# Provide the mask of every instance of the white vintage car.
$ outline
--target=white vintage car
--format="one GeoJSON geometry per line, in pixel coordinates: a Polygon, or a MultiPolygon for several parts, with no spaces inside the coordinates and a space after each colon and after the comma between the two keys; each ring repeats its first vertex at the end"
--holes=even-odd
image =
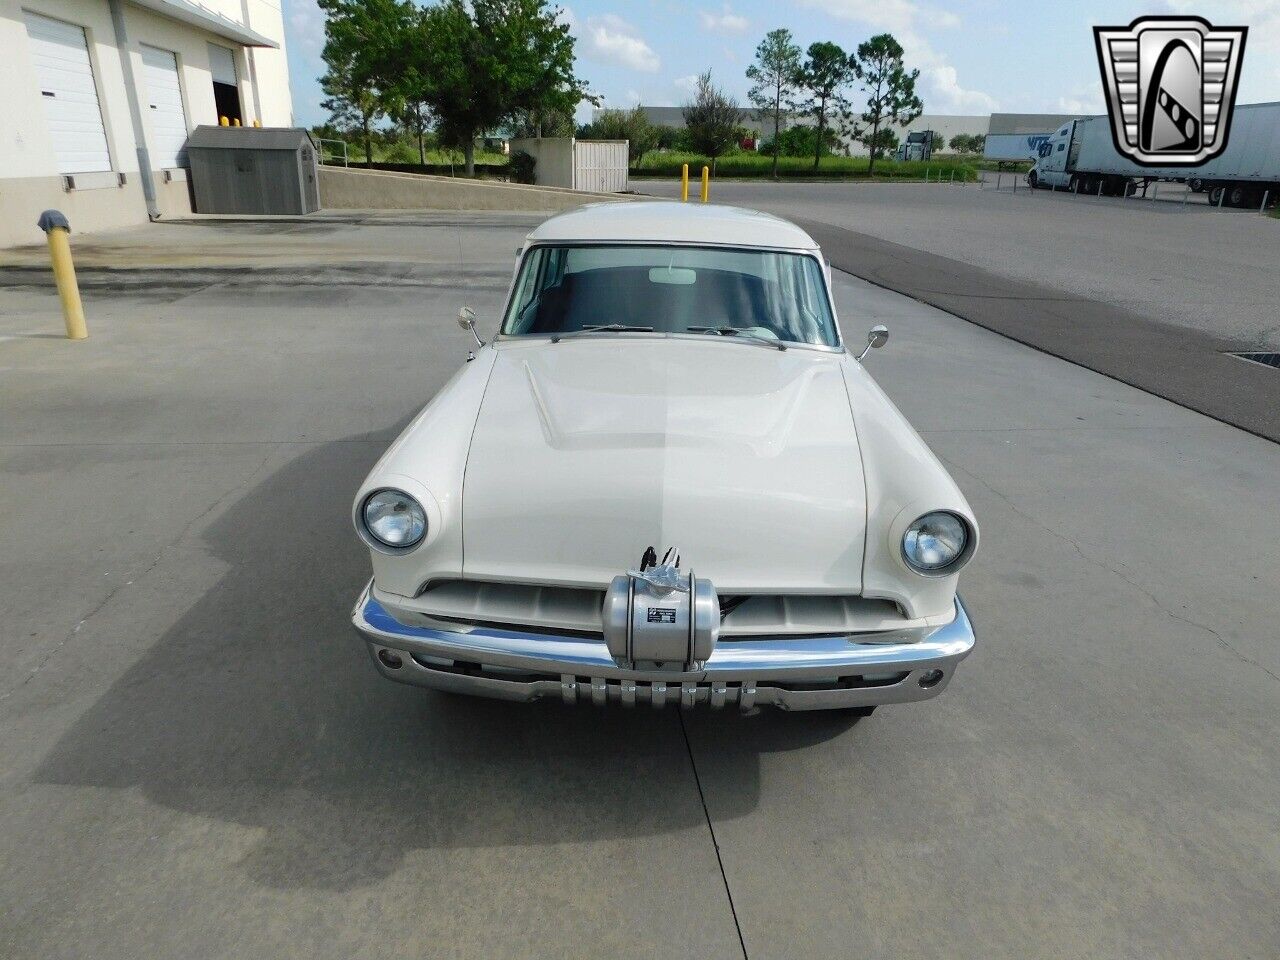
{"type": "MultiPolygon", "coordinates": [[[[595,205],[553,217],[531,232],[521,252],[499,332],[482,343],[468,310],[460,318],[479,348],[377,463],[354,499],[354,526],[371,551],[373,574],[352,615],[381,673],[391,680],[518,701],[551,696],[573,702],[754,708],[874,710],[875,705],[925,699],[940,693],[976,641],[956,591],[957,574],[974,554],[979,535],[970,507],[943,467],[881,390],[840,338],[825,264],[812,238],[791,223],[765,214],[723,206],[652,202],[595,205]]],[[[877,326],[867,348],[883,344],[888,332],[877,326]]]]}

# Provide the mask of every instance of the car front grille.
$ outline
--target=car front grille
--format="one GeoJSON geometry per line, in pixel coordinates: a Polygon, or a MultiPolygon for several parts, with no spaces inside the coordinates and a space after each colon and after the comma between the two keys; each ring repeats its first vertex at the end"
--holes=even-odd
{"type": "MultiPolygon", "coordinates": [[[[592,589],[530,584],[451,580],[429,584],[404,607],[428,621],[466,627],[517,630],[528,633],[595,638],[602,637],[601,610],[605,592],[592,589]]],[[[906,618],[894,602],[851,595],[722,594],[720,638],[740,640],[784,636],[822,636],[898,631],[922,624],[906,618]]]]}

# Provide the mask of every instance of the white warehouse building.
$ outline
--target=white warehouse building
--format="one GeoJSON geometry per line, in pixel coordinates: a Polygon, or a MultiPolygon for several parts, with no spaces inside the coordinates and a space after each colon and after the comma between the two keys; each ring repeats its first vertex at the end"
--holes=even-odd
{"type": "Polygon", "coordinates": [[[191,213],[185,150],[188,133],[200,124],[217,124],[221,116],[245,126],[292,126],[293,120],[280,0],[0,0],[0,87],[5,96],[0,133],[0,247],[43,241],[35,222],[43,209],[61,209],[77,232],[146,222],[150,218],[191,213]]]}

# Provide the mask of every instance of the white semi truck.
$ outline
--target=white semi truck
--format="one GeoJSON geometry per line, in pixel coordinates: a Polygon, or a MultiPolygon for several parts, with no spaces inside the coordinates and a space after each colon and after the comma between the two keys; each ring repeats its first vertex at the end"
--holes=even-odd
{"type": "Polygon", "coordinates": [[[934,131],[930,130],[909,132],[906,139],[899,144],[895,153],[895,158],[900,161],[927,160],[931,158],[934,131]]]}
{"type": "Polygon", "coordinates": [[[1221,155],[1198,167],[1145,167],[1116,151],[1109,120],[1106,116],[1086,117],[1064,123],[1039,149],[1039,155],[1026,177],[1030,186],[1060,189],[1089,194],[1129,195],[1157,180],[1185,181],[1192,190],[1208,190],[1210,203],[1244,207],[1257,206],[1266,193],[1270,203],[1280,199],[1280,102],[1237,106],[1234,111],[1227,148],[1221,155]]]}

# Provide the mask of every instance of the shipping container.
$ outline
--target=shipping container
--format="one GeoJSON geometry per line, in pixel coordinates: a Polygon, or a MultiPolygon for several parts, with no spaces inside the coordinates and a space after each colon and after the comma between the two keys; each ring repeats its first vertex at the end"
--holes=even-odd
{"type": "Polygon", "coordinates": [[[1226,147],[1222,154],[1199,166],[1152,167],[1141,165],[1116,150],[1109,118],[1103,115],[1068,121],[1041,145],[1037,161],[1027,176],[1029,185],[1094,194],[1130,194],[1156,180],[1185,181],[1192,189],[1209,191],[1211,203],[1232,206],[1256,206],[1265,194],[1274,202],[1280,195],[1280,102],[1236,106],[1226,147]]]}

